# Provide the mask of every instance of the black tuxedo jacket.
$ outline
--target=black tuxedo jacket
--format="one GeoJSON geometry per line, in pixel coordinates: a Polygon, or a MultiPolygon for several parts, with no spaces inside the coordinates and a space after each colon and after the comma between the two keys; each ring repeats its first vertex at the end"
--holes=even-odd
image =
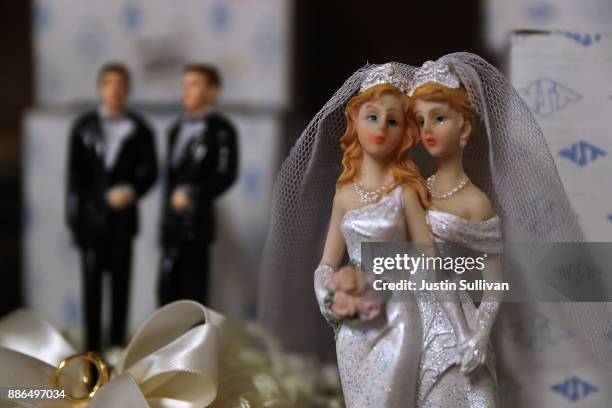
{"type": "Polygon", "coordinates": [[[174,148],[177,142],[181,124],[180,120],[172,126],[168,133],[165,190],[163,195],[161,233],[161,243],[165,248],[190,242],[211,242],[215,237],[214,199],[228,189],[236,179],[238,163],[237,135],[234,126],[221,114],[212,112],[201,119],[204,124],[203,131],[189,142],[179,162],[175,166],[171,161],[174,148]],[[186,186],[191,202],[191,207],[181,212],[176,212],[170,204],[171,195],[177,186],[186,186]]]}
{"type": "Polygon", "coordinates": [[[122,142],[112,168],[106,169],[104,163],[104,154],[106,143],[98,111],[91,111],[80,116],[73,125],[69,137],[67,173],[67,196],[66,207],[67,223],[77,244],[81,246],[87,243],[96,242],[102,239],[131,239],[138,233],[138,218],[137,201],[151,188],[157,177],[157,161],[152,130],[142,117],[132,112],[127,111],[126,115],[134,125],[132,132],[122,142]],[[106,193],[112,187],[124,184],[131,185],[136,195],[136,201],[125,209],[115,210],[110,208],[106,200],[106,193]]]}

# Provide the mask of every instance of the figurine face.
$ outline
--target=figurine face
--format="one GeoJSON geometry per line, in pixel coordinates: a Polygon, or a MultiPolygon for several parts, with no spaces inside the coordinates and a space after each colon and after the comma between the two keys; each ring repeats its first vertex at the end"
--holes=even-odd
{"type": "Polygon", "coordinates": [[[183,94],[182,99],[184,107],[191,112],[196,112],[215,102],[219,91],[218,87],[210,85],[206,76],[201,73],[194,71],[189,71],[184,73],[183,80],[183,94]]]}
{"type": "Polygon", "coordinates": [[[103,75],[98,84],[98,91],[101,101],[105,108],[111,111],[119,111],[123,109],[125,105],[125,102],[129,92],[129,88],[125,78],[121,73],[113,71],[108,71],[103,75]]]}
{"type": "Polygon", "coordinates": [[[465,121],[463,115],[459,112],[451,108],[447,102],[417,100],[414,106],[415,118],[420,131],[420,139],[429,154],[436,158],[445,157],[463,149],[465,146],[471,130],[471,125],[465,121]]]}
{"type": "Polygon", "coordinates": [[[383,94],[380,99],[366,102],[359,107],[355,125],[358,138],[364,152],[376,158],[384,158],[392,154],[401,142],[405,132],[406,120],[404,113],[402,99],[396,95],[388,94],[383,94]]]}

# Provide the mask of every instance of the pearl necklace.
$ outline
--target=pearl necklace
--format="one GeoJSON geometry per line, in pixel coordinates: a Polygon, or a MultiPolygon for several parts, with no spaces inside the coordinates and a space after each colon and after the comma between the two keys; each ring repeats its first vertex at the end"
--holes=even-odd
{"type": "Polygon", "coordinates": [[[367,191],[362,187],[360,183],[354,182],[353,184],[355,191],[358,196],[360,201],[364,203],[370,203],[378,201],[380,193],[388,189],[389,184],[385,184],[373,191],[367,191]]]}
{"type": "Polygon", "coordinates": [[[452,196],[470,183],[470,180],[467,178],[460,181],[454,188],[447,192],[442,193],[434,192],[433,189],[433,185],[435,181],[436,175],[434,174],[427,179],[427,187],[433,199],[445,199],[452,196]]]}

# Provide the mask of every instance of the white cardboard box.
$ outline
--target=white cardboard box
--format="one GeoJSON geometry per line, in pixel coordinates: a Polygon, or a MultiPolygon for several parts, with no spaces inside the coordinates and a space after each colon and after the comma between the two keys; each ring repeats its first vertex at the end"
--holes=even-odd
{"type": "Polygon", "coordinates": [[[255,105],[280,110],[288,104],[291,0],[254,0],[238,1],[216,0],[116,0],[94,1],[70,0],[36,0],[33,7],[34,15],[33,45],[37,105],[53,106],[95,101],[96,72],[102,64],[112,59],[124,62],[132,70],[134,86],[133,100],[138,103],[155,104],[175,103],[179,99],[181,70],[187,61],[209,62],[219,66],[225,81],[223,103],[233,105],[255,105]]]}
{"type": "MultiPolygon", "coordinates": [[[[502,58],[506,58],[511,33],[516,30],[542,30],[561,29],[588,32],[604,31],[609,30],[612,23],[612,3],[608,0],[518,0],[485,0],[481,2],[483,26],[482,33],[483,41],[488,48],[502,58]]],[[[585,36],[584,41],[590,41],[585,36]]]]}
{"type": "Polygon", "coordinates": [[[562,31],[552,31],[539,33],[515,33],[512,37],[510,76],[513,84],[530,107],[543,131],[571,202],[578,215],[588,241],[612,241],[612,36],[601,33],[581,33],[562,31]],[[581,41],[585,38],[591,38],[589,42],[581,41]]]}

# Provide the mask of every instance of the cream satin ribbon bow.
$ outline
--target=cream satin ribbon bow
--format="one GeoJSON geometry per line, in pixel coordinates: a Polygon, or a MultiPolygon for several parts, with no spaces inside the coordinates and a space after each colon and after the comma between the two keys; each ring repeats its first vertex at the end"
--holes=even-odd
{"type": "MultiPolygon", "coordinates": [[[[218,385],[219,336],[225,317],[193,301],[181,300],[167,305],[156,311],[139,329],[127,347],[109,382],[100,388],[89,403],[73,403],[66,399],[54,400],[0,401],[0,408],[10,407],[55,408],[122,408],[197,408],[209,406],[216,398],[218,385]]],[[[53,379],[60,361],[76,353],[63,337],[49,324],[29,310],[18,310],[0,321],[0,386],[4,389],[53,389],[53,379]]],[[[65,375],[61,382],[67,390],[82,383],[80,379],[65,375]]]]}

